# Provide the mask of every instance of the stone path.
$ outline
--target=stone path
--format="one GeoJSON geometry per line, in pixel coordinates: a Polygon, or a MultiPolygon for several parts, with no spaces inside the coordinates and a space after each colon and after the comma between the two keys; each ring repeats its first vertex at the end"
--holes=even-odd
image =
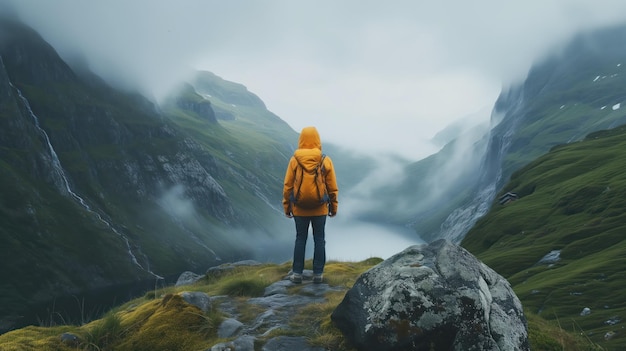
{"type": "Polygon", "coordinates": [[[218,328],[218,337],[232,340],[232,341],[215,345],[206,351],[254,351],[256,342],[265,341],[262,351],[326,351],[322,348],[310,345],[304,336],[280,336],[267,339],[271,332],[279,329],[288,330],[292,318],[298,315],[299,309],[310,304],[325,302],[324,296],[327,292],[345,290],[342,288],[334,287],[324,284],[312,284],[312,271],[304,270],[302,288],[295,294],[288,294],[288,288],[297,285],[288,280],[288,277],[269,286],[265,289],[264,296],[247,299],[246,303],[260,312],[249,322],[243,322],[241,306],[234,298],[227,296],[215,296],[211,297],[201,292],[189,292],[181,294],[187,302],[195,305],[206,311],[212,306],[216,306],[228,316],[218,328]]]}

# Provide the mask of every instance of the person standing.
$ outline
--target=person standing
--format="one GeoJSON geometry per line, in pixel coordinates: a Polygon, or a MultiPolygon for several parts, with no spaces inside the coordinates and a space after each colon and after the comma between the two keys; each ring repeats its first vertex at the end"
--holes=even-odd
{"type": "MultiPolygon", "coordinates": [[[[319,134],[315,127],[304,127],[299,136],[298,146],[290,160],[285,175],[282,201],[285,215],[294,219],[296,230],[296,237],[294,249],[291,281],[295,283],[301,283],[304,266],[305,250],[310,225],[312,227],[314,244],[313,271],[313,283],[322,283],[324,267],[326,262],[325,241],[325,232],[326,216],[335,217],[338,207],[338,189],[334,167],[331,159],[322,153],[322,146],[319,134]],[[298,198],[302,187],[311,187],[311,184],[303,182],[304,172],[311,174],[319,167],[321,167],[322,184],[325,188],[325,194],[320,194],[320,201],[312,205],[305,205],[299,202],[298,198]]],[[[323,193],[324,189],[318,190],[323,193]]]]}

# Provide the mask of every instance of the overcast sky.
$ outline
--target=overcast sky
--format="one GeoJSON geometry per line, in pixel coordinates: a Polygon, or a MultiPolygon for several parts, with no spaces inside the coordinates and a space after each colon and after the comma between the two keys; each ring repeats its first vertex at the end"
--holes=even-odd
{"type": "Polygon", "coordinates": [[[287,122],[297,131],[308,125],[317,125],[323,140],[365,151],[395,151],[417,160],[435,151],[426,141],[451,122],[476,113],[485,121],[502,87],[524,77],[533,60],[544,55],[578,30],[626,21],[626,0],[527,0],[523,1],[479,0],[400,1],[332,0],[301,1],[293,0],[181,0],[177,1],[127,0],[86,1],[82,0],[18,0],[12,5],[21,18],[36,29],[65,57],[80,49],[92,69],[109,80],[140,87],[154,96],[161,96],[191,68],[211,71],[225,79],[241,83],[263,100],[269,109],[287,122]]]}

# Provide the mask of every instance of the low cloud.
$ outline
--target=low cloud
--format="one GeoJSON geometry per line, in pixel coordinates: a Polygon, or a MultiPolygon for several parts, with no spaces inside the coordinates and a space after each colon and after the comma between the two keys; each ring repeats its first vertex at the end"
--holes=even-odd
{"type": "Polygon", "coordinates": [[[91,69],[112,83],[159,98],[194,69],[209,70],[228,80],[244,84],[265,101],[267,106],[297,130],[306,125],[316,125],[325,130],[329,141],[358,148],[397,151],[416,160],[433,151],[426,140],[453,121],[468,113],[493,104],[502,86],[523,78],[533,61],[554,50],[578,31],[626,21],[626,2],[619,0],[575,0],[504,2],[498,0],[421,2],[403,0],[392,3],[350,0],[308,3],[279,0],[270,2],[185,0],[180,2],[124,1],[88,2],[76,0],[39,1],[35,0],[0,0],[6,6],[10,4],[20,18],[37,30],[66,58],[82,57],[91,69]],[[354,135],[355,127],[364,132],[354,135]]]}
{"type": "MultiPolygon", "coordinates": [[[[471,112],[492,107],[502,87],[524,78],[533,61],[559,49],[565,41],[579,31],[626,22],[626,3],[622,0],[570,0],[509,2],[498,0],[424,2],[411,0],[388,2],[363,0],[301,2],[278,0],[269,2],[194,0],[167,2],[112,0],[99,2],[75,0],[0,0],[0,11],[21,19],[40,33],[68,61],[80,60],[112,84],[129,89],[136,89],[158,100],[196,69],[212,71],[225,79],[243,84],[260,97],[270,109],[297,130],[308,125],[316,125],[324,141],[378,156],[393,153],[413,161],[421,159],[440,149],[430,141],[436,133],[471,112]]],[[[346,197],[345,213],[329,221],[329,231],[353,233],[344,237],[359,241],[358,231],[377,247],[376,237],[386,229],[347,225],[372,190],[382,182],[400,175],[402,163],[391,158],[364,180],[361,189],[346,197]]],[[[183,189],[175,187],[165,192],[162,207],[172,215],[181,218],[196,216],[193,206],[183,195],[183,189]]],[[[463,146],[459,146],[450,163],[442,167],[442,176],[431,180],[433,189],[444,187],[454,179],[446,178],[467,161],[463,146]]],[[[262,247],[272,247],[272,238],[266,238],[262,247]]],[[[490,115],[484,114],[482,122],[488,122],[490,115]]]]}
{"type": "Polygon", "coordinates": [[[335,218],[327,219],[326,234],[326,240],[327,258],[330,260],[353,261],[361,261],[373,257],[377,257],[386,259],[410,246],[425,243],[411,229],[400,226],[382,225],[359,221],[342,221],[339,215],[335,218]]]}
{"type": "Polygon", "coordinates": [[[167,189],[158,200],[159,204],[168,215],[181,221],[186,221],[196,216],[197,214],[192,200],[186,196],[184,186],[179,184],[167,189]]]}

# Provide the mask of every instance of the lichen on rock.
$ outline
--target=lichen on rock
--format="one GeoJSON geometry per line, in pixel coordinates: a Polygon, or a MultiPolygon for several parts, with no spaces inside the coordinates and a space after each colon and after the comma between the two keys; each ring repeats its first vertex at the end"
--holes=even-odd
{"type": "Polygon", "coordinates": [[[527,327],[521,304],[507,281],[462,248],[446,240],[439,240],[429,244],[412,246],[374,267],[362,275],[347,293],[344,299],[332,314],[332,320],[358,350],[399,350],[445,349],[468,350],[529,350],[527,327]]]}

